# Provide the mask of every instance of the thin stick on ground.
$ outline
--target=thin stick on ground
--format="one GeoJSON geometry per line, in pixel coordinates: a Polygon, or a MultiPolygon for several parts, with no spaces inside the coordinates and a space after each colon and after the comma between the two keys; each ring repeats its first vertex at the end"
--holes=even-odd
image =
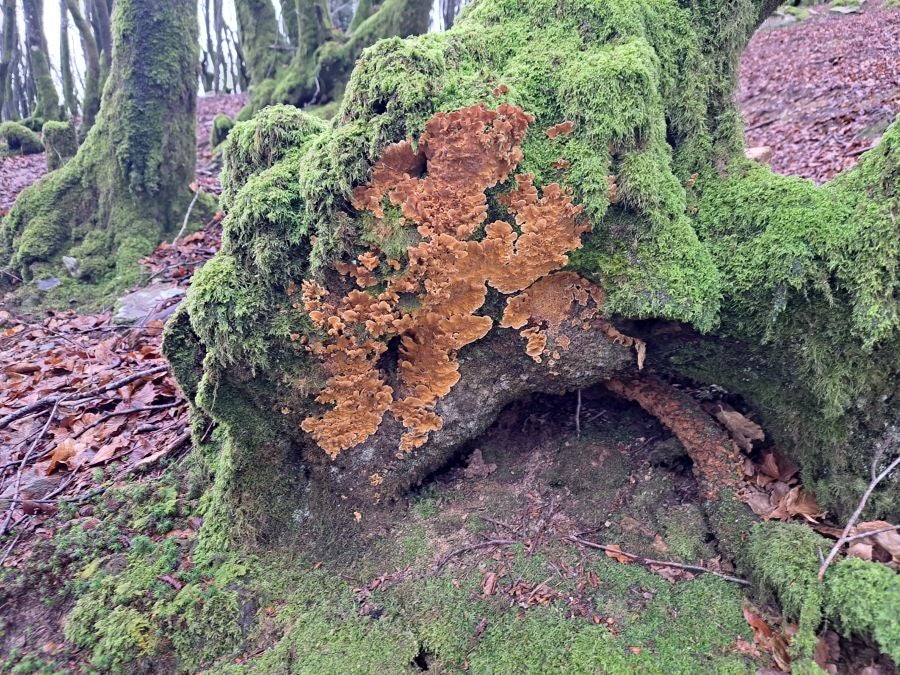
{"type": "Polygon", "coordinates": [[[698,565],[684,564],[671,561],[654,560],[626,552],[614,547],[604,545],[582,539],[574,535],[569,535],[569,540],[587,547],[615,553],[617,555],[623,555],[636,561],[642,564],[663,566],[710,574],[731,582],[747,586],[752,585],[747,580],[721,573],[698,565]]]}
{"type": "Polygon", "coordinates": [[[189,221],[190,216],[199,197],[200,191],[199,187],[195,190],[194,194],[184,218],[183,225],[173,241],[172,246],[181,238],[185,231],[189,221]]]}
{"type": "Polygon", "coordinates": [[[17,471],[12,498],[8,507],[4,521],[0,529],[0,536],[5,535],[15,509],[16,500],[18,500],[20,495],[22,477],[24,469],[39,443],[54,419],[59,403],[66,398],[64,397],[55,401],[45,424],[20,462],[17,471]]]}
{"type": "MultiPolygon", "coordinates": [[[[3,555],[0,559],[0,567],[1,567],[13,550],[20,538],[23,530],[20,528],[17,532],[15,537],[5,551],[3,555]]],[[[28,516],[22,521],[23,525],[32,516],[28,516]]]]}
{"type": "Polygon", "coordinates": [[[900,529],[900,525],[893,525],[869,531],[856,534],[849,537],[848,536],[844,543],[848,543],[884,533],[900,529]]]}
{"type": "Polygon", "coordinates": [[[438,572],[453,558],[457,556],[470,551],[493,546],[506,546],[515,544],[520,542],[513,540],[494,539],[463,547],[452,552],[443,558],[436,567],[435,571],[438,572]]]}
{"type": "Polygon", "coordinates": [[[848,521],[843,531],[841,536],[835,543],[829,553],[820,567],[818,574],[818,579],[822,581],[827,570],[842,548],[850,539],[850,533],[863,511],[869,498],[874,491],[878,484],[900,465],[900,454],[883,471],[872,479],[860,500],[856,509],[848,521]]]}
{"type": "Polygon", "coordinates": [[[576,433],[579,438],[581,435],[581,428],[580,419],[582,404],[582,390],[580,387],[577,391],[577,402],[575,416],[576,433]]]}
{"type": "Polygon", "coordinates": [[[0,429],[4,428],[10,424],[31,414],[66,401],[71,404],[81,402],[139,379],[164,372],[168,370],[168,365],[161,365],[147,370],[138,372],[89,391],[81,393],[58,394],[45,397],[7,415],[0,419],[0,429]]]}

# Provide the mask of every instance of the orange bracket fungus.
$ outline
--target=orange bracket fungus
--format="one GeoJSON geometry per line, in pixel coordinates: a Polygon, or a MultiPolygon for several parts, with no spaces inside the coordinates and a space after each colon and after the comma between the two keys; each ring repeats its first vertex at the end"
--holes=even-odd
{"type": "MultiPolygon", "coordinates": [[[[443,423],[433,407],[459,381],[457,350],[484,337],[495,324],[490,316],[476,314],[485,303],[489,286],[506,295],[525,292],[510,299],[500,326],[521,328],[530,322],[539,324],[521,332],[528,339],[527,353],[539,361],[552,340],[551,363],[569,343],[559,329],[565,320],[586,325],[598,316],[604,291],[573,273],[550,274],[566,266],[569,252],[580,247],[582,234],[590,229],[580,206],[573,204],[571,192],[556,184],[546,185],[540,194],[529,174],[515,175],[516,187],[498,198],[512,219],[486,223],[488,211],[486,190],[506,181],[523,157],[520,146],[532,118],[520,108],[504,103],[493,111],[481,104],[432,117],[416,149],[410,140],[388,146],[372,170],[370,184],[354,189],[351,204],[359,211],[369,211],[378,223],[392,217],[417,231],[419,241],[408,247],[405,266],[374,248],[358,256],[355,264],[337,262],[335,269],[359,286],[340,297],[315,281],[303,282],[302,302],[319,334],[311,337],[306,349],[320,357],[329,378],[316,401],[334,406],[320,415],[307,417],[301,425],[331,457],[364,441],[377,430],[385,413],[390,411],[405,427],[399,449],[402,454],[422,445],[443,423]],[[395,388],[388,384],[378,364],[390,339],[400,338],[395,388]],[[570,315],[573,305],[580,307],[577,316],[570,315]],[[483,226],[483,237],[474,237],[483,226]]],[[[617,341],[624,337],[609,326],[605,333],[617,341]]]]}

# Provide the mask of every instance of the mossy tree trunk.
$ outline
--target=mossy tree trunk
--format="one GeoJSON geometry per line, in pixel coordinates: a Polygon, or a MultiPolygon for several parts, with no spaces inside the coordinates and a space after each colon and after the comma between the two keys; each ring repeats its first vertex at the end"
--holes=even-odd
{"type": "Polygon", "coordinates": [[[277,17],[271,0],[236,0],[235,4],[237,15],[239,37],[243,56],[252,84],[262,82],[269,78],[275,77],[279,68],[289,61],[288,51],[276,49],[280,46],[277,17]]]}
{"type": "Polygon", "coordinates": [[[113,59],[98,118],[75,158],[22,193],[2,225],[2,244],[13,265],[29,278],[65,253],[78,259],[82,278],[96,281],[118,275],[117,283],[123,283],[136,273],[135,260],[151,252],[164,233],[177,229],[190,198],[189,184],[195,169],[195,116],[198,61],[196,3],[190,0],[118,0],[113,17],[113,59]]]}
{"type": "Polygon", "coordinates": [[[15,0],[4,0],[1,7],[2,15],[0,19],[3,31],[0,46],[0,119],[2,119],[4,108],[7,101],[7,93],[9,89],[12,63],[16,45],[16,38],[18,34],[15,6],[15,0]]]}
{"type": "Polygon", "coordinates": [[[100,108],[101,81],[101,71],[100,52],[90,24],[84,17],[78,0],[65,0],[66,6],[79,32],[83,48],[86,65],[84,95],[82,110],[82,135],[86,133],[93,125],[100,108]]]}
{"type": "Polygon", "coordinates": [[[296,25],[291,24],[288,29],[289,36],[297,35],[292,58],[286,58],[277,48],[277,26],[274,15],[270,18],[268,9],[260,9],[258,0],[237,0],[238,14],[258,17],[253,31],[265,31],[268,39],[260,40],[254,32],[242,32],[242,46],[252,73],[251,104],[241,117],[245,118],[266,105],[289,104],[300,107],[323,106],[340,102],[352,68],[364,49],[379,40],[394,37],[405,37],[427,32],[432,4],[429,0],[387,0],[376,10],[367,2],[361,2],[346,35],[333,27],[327,1],[323,0],[292,0],[296,25]],[[252,66],[265,63],[265,68],[252,66]]]}
{"type": "MultiPolygon", "coordinates": [[[[738,58],[757,26],[777,4],[771,0],[629,1],[482,0],[468,8],[448,33],[381,41],[361,54],[333,125],[286,105],[269,108],[233,128],[226,146],[223,250],[196,275],[186,303],[168,327],[164,348],[198,418],[215,418],[222,443],[201,544],[209,550],[236,538],[268,544],[280,531],[301,528],[306,539],[381,518],[410,488],[447,463],[465,442],[478,436],[509,402],[534,391],[560,392],[616,378],[639,378],[640,336],[646,341],[645,370],[723,384],[747,399],[802,469],[803,481],[837,520],[845,517],[869,478],[872,448],[900,417],[896,394],[900,373],[900,124],[894,123],[859,165],[823,187],[779,175],[744,158],[741,118],[734,103],[738,58]],[[547,244],[547,261],[593,283],[603,314],[542,352],[539,340],[566,324],[544,306],[547,317],[534,326],[510,319],[500,285],[486,290],[475,317],[423,309],[428,293],[408,297],[410,319],[388,313],[412,291],[392,292],[398,277],[460,268],[502,240],[527,250],[539,218],[519,216],[524,204],[559,205],[569,198],[552,184],[567,187],[592,229],[562,258],[547,244]],[[497,158],[484,193],[450,177],[472,166],[472,183],[482,186],[484,157],[497,158]],[[427,364],[413,358],[433,347],[435,333],[456,347],[427,364]],[[421,416],[395,413],[397,397],[419,401],[421,416]],[[401,440],[416,423],[427,441],[412,449],[401,440]],[[455,252],[428,267],[428,255],[450,241],[455,252]],[[470,221],[483,226],[471,241],[455,241],[470,221]],[[479,340],[453,341],[476,332],[468,320],[488,329],[479,340]],[[481,150],[467,150],[463,129],[472,130],[481,150]],[[430,399],[429,384],[441,380],[449,391],[430,399]],[[521,110],[534,117],[523,131],[521,110]]],[[[736,556],[753,523],[748,510],[728,499],[725,489],[708,510],[736,556]]],[[[897,521],[900,511],[896,478],[876,493],[867,516],[897,521]]],[[[294,69],[273,91],[306,92],[294,69]]],[[[320,46],[315,69],[321,66],[350,43],[320,46]]],[[[356,32],[356,37],[383,21],[390,0],[356,32]]],[[[544,277],[524,292],[547,299],[544,277]]],[[[432,289],[462,290],[443,277],[432,289]]],[[[518,269],[511,263],[491,274],[518,269]]]]}
{"type": "Polygon", "coordinates": [[[23,0],[26,35],[26,46],[36,89],[36,105],[32,116],[44,120],[57,120],[61,118],[61,109],[59,103],[59,96],[53,81],[49,59],[49,50],[43,24],[43,0],[23,0]]]}

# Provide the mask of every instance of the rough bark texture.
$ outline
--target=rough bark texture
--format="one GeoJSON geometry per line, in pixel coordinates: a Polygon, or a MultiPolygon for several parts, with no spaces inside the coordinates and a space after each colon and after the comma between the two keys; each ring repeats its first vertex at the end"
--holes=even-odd
{"type": "Polygon", "coordinates": [[[320,0],[295,0],[297,26],[288,32],[297,36],[293,58],[283,59],[284,53],[271,48],[278,38],[274,14],[270,17],[267,9],[254,8],[255,0],[238,0],[238,14],[258,17],[255,24],[242,35],[243,49],[252,73],[251,103],[240,118],[245,119],[264,106],[276,104],[289,104],[301,107],[331,105],[324,113],[333,113],[335,104],[340,101],[354,64],[364,49],[381,39],[410,36],[427,31],[431,7],[430,0],[387,0],[375,12],[368,3],[363,3],[355,15],[347,35],[334,30],[326,1],[320,0]],[[254,67],[255,63],[284,64],[280,69],[273,65],[254,67]],[[264,30],[268,38],[264,41],[255,35],[264,30]]]}
{"type": "MultiPolygon", "coordinates": [[[[373,250],[404,265],[418,237],[392,201],[377,218],[352,193],[373,180],[372,168],[391,144],[419,138],[434,115],[483,103],[492,108],[508,102],[533,115],[515,172],[531,172],[539,188],[559,182],[571,189],[593,228],[565,266],[604,288],[606,315],[619,317],[622,332],[643,331],[648,343],[646,368],[725,385],[757,407],[782,449],[801,465],[804,483],[839,520],[868,481],[871,449],[897,415],[896,384],[900,369],[900,281],[897,277],[900,128],[896,123],[854,169],[822,188],[798,179],[781,177],[743,157],[740,118],[733,101],[738,56],[758,23],[774,6],[769,0],[677,2],[606,0],[483,0],[467,8],[450,32],[380,42],[363,52],[332,125],[290,107],[276,106],[233,128],[226,146],[224,248],[196,276],[186,304],[169,325],[164,348],[199,417],[208,414],[220,424],[222,442],[201,545],[211,551],[236,537],[268,543],[285,529],[300,528],[307,539],[352,517],[353,511],[377,512],[448,459],[463,442],[477,436],[506,403],[530,391],[561,391],[638,372],[634,353],[591,326],[560,353],[556,373],[524,356],[524,342],[512,329],[495,326],[483,339],[458,350],[460,382],[433,407],[443,423],[423,446],[397,458],[398,423],[388,414],[372,436],[332,458],[300,428],[304,420],[329,408],[314,401],[333,373],[301,345],[324,339],[321,318],[308,313],[298,290],[308,278],[338,289],[336,263],[360,265],[373,250]],[[557,134],[564,122],[574,123],[570,134],[557,134]]],[[[723,535],[722,548],[739,560],[753,519],[723,493],[710,507],[710,518],[723,535]]],[[[868,513],[892,521],[900,515],[895,482],[878,492],[868,513]]],[[[389,340],[376,368],[384,380],[395,384],[404,348],[389,340]]],[[[498,195],[510,186],[488,189],[488,220],[508,218],[498,195]]],[[[490,295],[482,315],[498,318],[502,298],[490,295]]],[[[806,611],[803,630],[813,631],[823,613],[806,611]]],[[[789,593],[775,573],[764,582],[789,593]]],[[[769,536],[757,528],[753,541],[769,536]]]]}
{"type": "Polygon", "coordinates": [[[134,261],[152,251],[162,234],[179,224],[190,196],[188,185],[193,177],[195,160],[194,140],[197,64],[196,4],[187,0],[122,0],[116,4],[113,23],[115,52],[101,113],[75,158],[22,193],[2,226],[2,246],[12,265],[29,278],[39,275],[65,253],[78,259],[82,277],[95,281],[109,279],[114,272],[135,275],[134,261]]]}

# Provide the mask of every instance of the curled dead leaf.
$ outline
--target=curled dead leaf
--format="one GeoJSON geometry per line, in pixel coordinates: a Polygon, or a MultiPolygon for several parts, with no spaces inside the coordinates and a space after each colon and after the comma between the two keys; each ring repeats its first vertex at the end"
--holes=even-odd
{"type": "Polygon", "coordinates": [[[609,557],[621,563],[626,564],[632,563],[633,559],[629,556],[618,552],[622,549],[617,545],[610,545],[606,548],[613,550],[606,550],[605,552],[607,557],[609,557]]]}
{"type": "Polygon", "coordinates": [[[764,430],[757,424],[739,412],[720,404],[715,414],[716,419],[727,429],[737,445],[742,449],[748,452],[753,448],[752,442],[765,440],[764,430]]]}

